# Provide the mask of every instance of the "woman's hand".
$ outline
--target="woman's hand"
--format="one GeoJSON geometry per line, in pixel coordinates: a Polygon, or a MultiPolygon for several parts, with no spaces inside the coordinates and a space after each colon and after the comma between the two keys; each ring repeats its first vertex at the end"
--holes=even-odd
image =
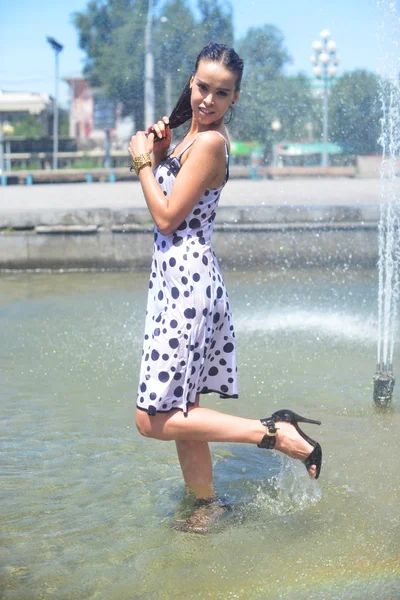
{"type": "Polygon", "coordinates": [[[130,144],[128,150],[133,159],[141,155],[146,153],[150,154],[153,152],[154,140],[154,135],[152,134],[147,137],[146,133],[143,131],[138,131],[135,135],[131,137],[130,144]]]}
{"type": "MultiPolygon", "coordinates": [[[[163,119],[154,124],[153,126],[148,128],[148,132],[153,131],[151,132],[155,132],[155,136],[153,135],[154,144],[153,149],[154,154],[160,157],[164,157],[166,155],[171,142],[171,131],[168,126],[169,120],[167,116],[164,116],[163,119]]],[[[150,132],[147,136],[153,136],[150,132]]]]}
{"type": "Polygon", "coordinates": [[[166,126],[169,122],[168,117],[164,116],[163,119],[148,128],[148,132],[138,131],[135,135],[131,137],[130,144],[128,150],[133,159],[138,156],[145,153],[154,154],[156,164],[166,156],[171,140],[171,133],[170,128],[166,126]],[[155,144],[155,134],[159,140],[155,144]]]}

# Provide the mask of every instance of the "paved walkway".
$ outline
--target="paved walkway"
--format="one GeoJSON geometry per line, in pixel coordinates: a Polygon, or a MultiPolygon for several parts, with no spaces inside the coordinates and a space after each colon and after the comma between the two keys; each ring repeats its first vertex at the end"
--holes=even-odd
{"type": "MultiPolygon", "coordinates": [[[[377,260],[376,229],[379,218],[380,179],[344,179],[231,180],[223,192],[217,217],[214,245],[218,256],[228,265],[242,268],[252,268],[258,265],[327,265],[342,264],[375,265],[377,260]],[[324,234],[319,231],[322,226],[324,234]]],[[[149,214],[138,181],[131,182],[14,186],[0,188],[0,269],[75,268],[148,268],[152,237],[149,214]]]]}
{"type": "MultiPolygon", "coordinates": [[[[221,197],[220,206],[354,206],[375,205],[380,203],[380,179],[351,179],[347,178],[327,179],[310,179],[262,180],[230,180],[221,197]]],[[[0,214],[20,213],[45,210],[110,209],[146,207],[139,182],[131,182],[56,184],[24,186],[9,186],[0,188],[0,214]]]]}

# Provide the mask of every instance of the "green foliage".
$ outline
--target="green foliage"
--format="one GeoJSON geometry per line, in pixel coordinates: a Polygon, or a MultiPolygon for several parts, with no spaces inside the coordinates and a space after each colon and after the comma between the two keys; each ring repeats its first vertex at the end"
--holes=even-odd
{"type": "Polygon", "coordinates": [[[171,85],[171,101],[173,107],[192,72],[198,51],[194,34],[196,27],[195,19],[185,0],[170,0],[164,4],[162,14],[163,20],[159,18],[155,19],[153,29],[153,47],[155,63],[155,101],[156,105],[155,109],[156,115],[162,116],[167,114],[167,104],[166,91],[167,77],[170,77],[171,85]]]}
{"type": "Polygon", "coordinates": [[[64,110],[60,110],[62,111],[59,111],[59,135],[62,137],[69,137],[69,116],[68,111],[64,110]]]}
{"type": "MultiPolygon", "coordinates": [[[[30,138],[41,137],[44,135],[48,135],[47,128],[44,127],[44,117],[40,115],[34,115],[27,113],[17,121],[12,123],[14,130],[12,135],[18,137],[30,138]]],[[[58,110],[59,119],[59,135],[62,137],[68,137],[69,133],[69,118],[68,111],[61,109],[58,110]]]]}
{"type": "MultiPolygon", "coordinates": [[[[281,31],[272,25],[251,28],[236,44],[238,52],[245,62],[241,96],[229,129],[233,138],[245,141],[259,141],[269,150],[272,144],[282,140],[295,141],[308,139],[306,124],[311,124],[313,139],[320,140],[322,125],[322,101],[312,95],[309,78],[303,75],[285,76],[284,69],[291,61],[281,31]],[[278,119],[282,128],[277,135],[272,131],[271,122],[278,119]]],[[[104,94],[122,106],[122,116],[133,115],[138,129],[143,128],[144,114],[144,50],[148,0],[90,0],[85,11],[73,14],[73,21],[79,33],[79,42],[87,57],[84,72],[94,87],[101,87],[104,94]]],[[[198,12],[194,14],[188,0],[165,0],[162,9],[155,7],[152,30],[152,46],[155,64],[156,119],[167,113],[166,91],[170,82],[172,107],[192,72],[198,52],[207,43],[212,40],[234,45],[231,3],[226,0],[198,0],[198,12]]],[[[329,100],[329,132],[332,140],[350,147],[355,154],[377,153],[381,111],[377,101],[378,77],[365,71],[356,71],[342,76],[332,89],[329,100]]]]}
{"type": "Polygon", "coordinates": [[[239,54],[244,60],[246,64],[246,77],[250,79],[254,79],[260,82],[265,82],[279,74],[285,65],[291,62],[291,58],[283,46],[283,36],[279,29],[272,25],[265,25],[262,27],[254,28],[250,28],[243,39],[239,40],[238,49],[239,54]]]}
{"type": "Polygon", "coordinates": [[[258,141],[269,149],[273,143],[285,139],[292,140],[305,138],[305,125],[312,118],[314,102],[311,93],[309,81],[305,76],[301,75],[290,77],[283,75],[283,68],[291,61],[290,57],[283,45],[283,36],[277,28],[271,25],[266,25],[259,28],[251,28],[243,39],[239,41],[238,49],[240,54],[245,61],[245,67],[240,100],[235,117],[230,127],[230,131],[235,138],[247,141],[258,141]],[[273,133],[271,123],[275,120],[279,120],[282,127],[278,135],[273,133]]]}
{"type": "Polygon", "coordinates": [[[13,123],[14,130],[13,132],[13,136],[22,136],[26,138],[39,137],[43,135],[43,126],[40,118],[36,115],[27,114],[18,121],[13,123]]]}
{"type": "Polygon", "coordinates": [[[333,141],[348,146],[351,152],[358,155],[374,154],[379,152],[378,140],[380,133],[380,121],[382,113],[379,101],[379,79],[377,75],[363,70],[356,71],[344,74],[332,89],[329,101],[330,135],[333,141]]]}
{"type": "Polygon", "coordinates": [[[70,163],[67,168],[78,169],[90,169],[97,168],[102,165],[103,159],[101,159],[101,163],[99,165],[99,159],[89,158],[82,158],[78,160],[74,160],[71,165],[70,163]]]}
{"type": "MultiPolygon", "coordinates": [[[[106,96],[122,104],[122,115],[134,115],[137,128],[143,128],[144,114],[143,98],[144,94],[144,75],[145,31],[148,4],[146,0],[92,0],[88,4],[85,12],[73,14],[73,22],[79,33],[79,46],[88,54],[84,72],[93,86],[102,88],[106,96]]],[[[166,112],[165,85],[167,72],[171,78],[174,103],[192,71],[196,57],[201,48],[214,36],[231,45],[233,38],[232,12],[229,4],[222,5],[216,0],[199,0],[199,21],[195,19],[187,0],[169,0],[163,7],[163,13],[153,18],[153,50],[155,63],[156,113],[160,117],[166,112]]]]}
{"type": "Polygon", "coordinates": [[[79,45],[87,53],[87,59],[84,71],[93,87],[101,87],[105,95],[122,105],[122,115],[133,114],[138,124],[143,122],[144,110],[143,106],[144,84],[144,36],[147,8],[147,0],[110,0],[106,2],[99,0],[93,0],[88,3],[86,11],[81,13],[74,13],[73,22],[79,33],[79,45]]]}
{"type": "Polygon", "coordinates": [[[200,21],[198,25],[200,32],[199,39],[200,43],[197,54],[203,46],[212,41],[226,44],[233,47],[234,38],[233,31],[233,17],[232,8],[229,2],[225,2],[223,6],[218,0],[198,0],[198,7],[200,14],[200,21]]]}

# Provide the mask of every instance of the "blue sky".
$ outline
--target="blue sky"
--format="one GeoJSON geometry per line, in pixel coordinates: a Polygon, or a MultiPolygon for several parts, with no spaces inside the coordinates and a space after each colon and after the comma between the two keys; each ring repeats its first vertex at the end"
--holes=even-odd
{"type": "MultiPolygon", "coordinates": [[[[376,0],[284,0],[272,2],[265,0],[233,0],[235,34],[236,38],[243,36],[249,27],[262,25],[266,23],[276,25],[283,33],[286,46],[294,61],[287,69],[288,73],[304,72],[311,74],[310,54],[312,42],[317,39],[321,30],[328,27],[337,43],[341,62],[338,74],[358,68],[376,71],[381,51],[378,44],[379,25],[382,20],[382,11],[378,8],[376,0]]],[[[60,77],[78,74],[82,68],[85,53],[79,50],[77,33],[71,22],[71,13],[84,10],[88,0],[75,0],[47,3],[34,0],[4,0],[0,4],[0,89],[54,93],[54,54],[46,41],[46,36],[50,35],[63,44],[64,49],[60,56],[60,77]]],[[[66,106],[68,99],[68,86],[62,81],[59,87],[61,103],[66,106]]],[[[196,0],[190,0],[194,6],[196,0]]]]}

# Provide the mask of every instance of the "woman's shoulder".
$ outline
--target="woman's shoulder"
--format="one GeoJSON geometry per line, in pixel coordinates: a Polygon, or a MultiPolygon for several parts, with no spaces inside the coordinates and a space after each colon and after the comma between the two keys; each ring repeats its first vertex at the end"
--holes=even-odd
{"type": "Polygon", "coordinates": [[[202,149],[207,149],[214,152],[219,152],[229,146],[227,139],[223,135],[223,134],[214,130],[211,130],[199,133],[196,137],[196,141],[201,145],[202,149]]]}

